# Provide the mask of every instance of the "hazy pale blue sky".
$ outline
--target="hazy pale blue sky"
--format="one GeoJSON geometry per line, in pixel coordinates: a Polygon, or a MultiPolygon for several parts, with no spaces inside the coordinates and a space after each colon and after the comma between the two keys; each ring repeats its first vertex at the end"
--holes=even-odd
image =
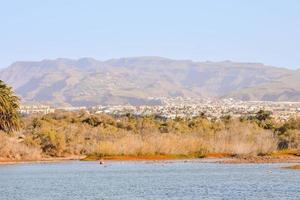
{"type": "Polygon", "coordinates": [[[15,61],[26,60],[40,60],[46,58],[50,59],[60,57],[74,58],[85,57],[92,57],[103,60],[105,59],[132,56],[153,55],[179,59],[190,59],[200,61],[218,61],[225,60],[257,62],[291,68],[300,68],[300,0],[294,0],[146,0],[54,0],[0,0],[0,67],[5,67],[15,61]]]}

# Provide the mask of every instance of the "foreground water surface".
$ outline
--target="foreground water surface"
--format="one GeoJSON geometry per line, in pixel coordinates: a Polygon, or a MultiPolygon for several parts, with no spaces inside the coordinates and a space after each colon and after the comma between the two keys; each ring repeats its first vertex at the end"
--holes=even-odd
{"type": "Polygon", "coordinates": [[[104,165],[100,165],[96,162],[83,162],[77,161],[73,162],[9,165],[0,166],[0,200],[84,200],[97,199],[137,200],[141,199],[150,200],[192,200],[207,199],[211,200],[228,199],[258,199],[262,200],[267,199],[276,199],[280,200],[285,199],[300,199],[300,171],[282,169],[281,167],[289,164],[225,164],[194,162],[184,162],[180,161],[168,162],[111,162],[104,165]]]}

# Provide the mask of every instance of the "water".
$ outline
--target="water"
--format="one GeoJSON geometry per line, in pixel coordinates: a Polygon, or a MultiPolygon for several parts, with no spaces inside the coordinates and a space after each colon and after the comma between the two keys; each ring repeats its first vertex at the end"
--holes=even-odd
{"type": "Polygon", "coordinates": [[[261,200],[268,199],[277,200],[288,199],[300,200],[300,171],[281,169],[282,166],[286,166],[288,164],[237,164],[239,165],[192,162],[180,162],[180,161],[168,163],[142,162],[112,162],[104,165],[100,165],[96,162],[73,162],[38,164],[28,164],[0,166],[0,200],[106,200],[110,199],[125,200],[200,200],[246,199],[261,200]]]}

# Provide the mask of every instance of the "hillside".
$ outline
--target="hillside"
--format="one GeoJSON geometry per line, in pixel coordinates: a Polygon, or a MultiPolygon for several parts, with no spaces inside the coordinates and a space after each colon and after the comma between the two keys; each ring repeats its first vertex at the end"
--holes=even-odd
{"type": "Polygon", "coordinates": [[[174,60],[158,57],[137,57],[131,58],[112,59],[105,61],[101,61],[90,58],[84,58],[76,60],[68,59],[45,60],[37,62],[17,62],[6,68],[0,71],[0,79],[13,86],[24,102],[30,103],[37,102],[47,103],[55,105],[72,105],[77,106],[81,105],[114,104],[155,104],[160,103],[148,99],[148,97],[171,97],[178,96],[201,97],[233,97],[247,100],[300,101],[300,71],[268,66],[258,63],[239,63],[227,61],[221,62],[195,62],[187,60],[174,60]]]}

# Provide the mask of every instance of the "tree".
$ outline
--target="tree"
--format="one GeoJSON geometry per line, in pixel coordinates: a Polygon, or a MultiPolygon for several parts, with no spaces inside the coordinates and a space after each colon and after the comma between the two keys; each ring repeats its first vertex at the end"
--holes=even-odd
{"type": "MultiPolygon", "coordinates": [[[[274,125],[272,121],[272,113],[271,111],[259,110],[256,114],[255,116],[249,116],[245,119],[252,121],[256,123],[261,127],[265,129],[274,129],[274,125]]],[[[239,119],[241,120],[239,121],[244,121],[243,117],[239,119]]]]}
{"type": "Polygon", "coordinates": [[[261,110],[257,112],[256,115],[256,119],[261,122],[264,121],[269,120],[267,119],[271,119],[272,112],[263,110],[261,110]]]}
{"type": "Polygon", "coordinates": [[[20,101],[18,97],[14,95],[14,93],[11,87],[7,86],[1,79],[0,82],[0,131],[3,131],[9,133],[13,131],[18,130],[20,127],[21,122],[20,117],[18,112],[19,106],[19,101],[20,101]]]}

